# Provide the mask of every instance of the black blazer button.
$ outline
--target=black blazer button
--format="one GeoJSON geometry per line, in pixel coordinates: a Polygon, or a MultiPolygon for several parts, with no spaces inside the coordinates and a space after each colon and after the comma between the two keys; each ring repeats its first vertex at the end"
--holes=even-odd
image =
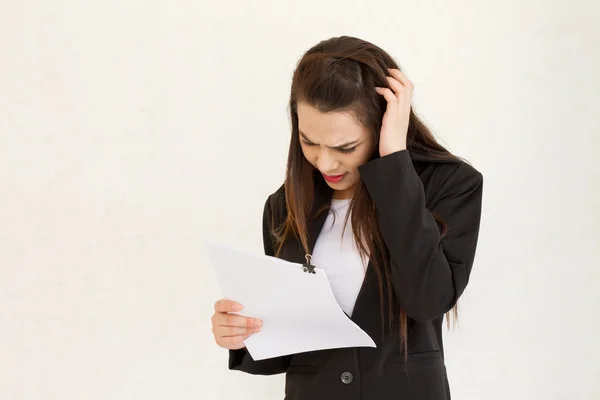
{"type": "Polygon", "coordinates": [[[345,384],[349,384],[353,381],[353,377],[352,373],[348,372],[344,372],[341,376],[341,381],[345,384]]]}

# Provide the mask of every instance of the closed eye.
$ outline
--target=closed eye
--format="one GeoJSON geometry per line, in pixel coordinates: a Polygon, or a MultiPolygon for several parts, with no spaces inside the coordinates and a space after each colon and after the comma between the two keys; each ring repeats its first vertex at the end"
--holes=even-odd
{"type": "MultiPolygon", "coordinates": [[[[332,147],[332,149],[341,152],[339,153],[347,154],[351,153],[360,145],[355,145],[357,146],[347,148],[339,147],[332,147]]],[[[302,138],[302,143],[306,146],[317,146],[314,142],[310,142],[304,138],[302,138]]]]}
{"type": "Polygon", "coordinates": [[[356,148],[357,146],[350,148],[341,148],[335,149],[342,153],[349,154],[347,153],[352,153],[356,148]]]}

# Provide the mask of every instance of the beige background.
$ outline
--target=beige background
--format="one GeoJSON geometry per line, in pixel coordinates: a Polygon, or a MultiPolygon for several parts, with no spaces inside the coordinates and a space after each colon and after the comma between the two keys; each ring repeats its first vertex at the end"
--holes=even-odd
{"type": "Polygon", "coordinates": [[[301,53],[319,40],[342,34],[355,35],[379,44],[397,59],[415,85],[415,107],[446,146],[470,160],[486,177],[481,240],[471,283],[461,303],[461,326],[446,335],[448,369],[454,397],[461,400],[526,399],[600,399],[599,297],[600,261],[599,170],[600,90],[600,4],[596,1],[362,1],[245,2],[171,1],[38,1],[2,2],[0,26],[0,400],[181,399],[282,399],[283,377],[254,377],[227,371],[225,351],[214,345],[210,327],[212,308],[220,293],[202,244],[206,238],[261,252],[260,223],[264,198],[282,183],[289,132],[286,104],[292,70],[301,53]]]}

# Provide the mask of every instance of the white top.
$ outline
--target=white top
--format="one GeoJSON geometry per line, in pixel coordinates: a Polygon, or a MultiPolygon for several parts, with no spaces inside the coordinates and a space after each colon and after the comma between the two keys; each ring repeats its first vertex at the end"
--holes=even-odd
{"type": "Polygon", "coordinates": [[[332,199],[330,210],[320,234],[317,239],[312,255],[311,264],[325,271],[334,295],[339,305],[347,314],[351,315],[364,278],[367,264],[361,258],[353,237],[351,219],[349,218],[345,230],[343,231],[345,219],[349,207],[350,199],[332,199]]]}

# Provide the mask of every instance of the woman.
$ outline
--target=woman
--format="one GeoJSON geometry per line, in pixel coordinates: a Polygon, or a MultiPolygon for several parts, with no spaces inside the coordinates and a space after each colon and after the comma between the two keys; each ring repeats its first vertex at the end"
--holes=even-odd
{"type": "Polygon", "coordinates": [[[213,330],[217,344],[229,350],[229,369],[264,375],[286,373],[285,398],[291,400],[336,399],[405,399],[434,400],[450,399],[442,341],[442,323],[445,315],[455,309],[457,301],[467,285],[475,254],[480,222],[482,195],[482,174],[440,145],[411,109],[413,86],[388,54],[373,44],[351,37],[339,37],[320,42],[303,56],[294,73],[290,101],[292,131],[285,184],[266,199],[263,218],[263,236],[265,253],[293,262],[304,263],[307,254],[313,265],[325,270],[340,307],[376,342],[378,348],[350,348],[315,351],[256,361],[245,351],[243,341],[260,329],[261,321],[228,313],[241,310],[242,305],[222,299],[215,304],[213,330]]]}

